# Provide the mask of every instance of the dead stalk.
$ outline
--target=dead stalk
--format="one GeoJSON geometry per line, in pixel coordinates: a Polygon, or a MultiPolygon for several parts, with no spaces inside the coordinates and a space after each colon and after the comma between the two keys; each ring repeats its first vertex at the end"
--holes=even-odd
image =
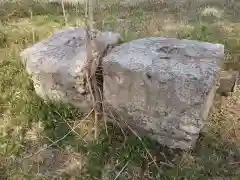
{"type": "MultiPolygon", "coordinates": [[[[81,120],[80,123],[79,123],[75,126],[67,133],[61,138],[56,141],[55,141],[48,146],[40,149],[40,150],[33,154],[26,156],[22,158],[22,161],[26,159],[30,158],[35,155],[37,155],[43,151],[54,145],[56,145],[56,144],[64,139],[74,131],[81,123],[81,120]]],[[[86,120],[92,113],[94,109],[92,109],[83,120],[86,120]]]]}
{"type": "Polygon", "coordinates": [[[95,131],[94,132],[94,136],[95,140],[97,140],[99,132],[99,122],[100,116],[102,113],[101,103],[102,101],[101,96],[102,92],[99,91],[99,88],[97,82],[97,76],[96,74],[100,64],[99,62],[101,57],[101,54],[100,57],[95,47],[96,47],[94,43],[93,38],[91,33],[93,32],[93,4],[92,0],[87,0],[86,3],[85,15],[86,17],[85,24],[86,22],[86,45],[87,57],[86,66],[84,70],[85,72],[86,80],[88,88],[90,92],[91,97],[94,110],[94,127],[95,131]]]}
{"type": "Polygon", "coordinates": [[[98,119],[96,105],[96,103],[95,96],[94,96],[92,84],[89,79],[92,78],[88,76],[90,75],[87,73],[87,81],[88,87],[91,95],[94,111],[94,139],[97,140],[98,134],[98,123],[97,125],[98,119]]]}
{"type": "MultiPolygon", "coordinates": [[[[35,33],[34,26],[32,26],[32,32],[33,44],[35,43],[35,33]]],[[[33,13],[31,9],[30,14],[31,24],[33,21],[33,13]]]]}
{"type": "MultiPolygon", "coordinates": [[[[124,138],[123,147],[125,145],[127,140],[126,133],[125,133],[123,128],[122,128],[120,124],[116,119],[114,116],[112,111],[110,110],[107,111],[109,112],[111,117],[118,126],[119,127],[121,131],[123,136],[124,136],[124,138]]],[[[107,109],[107,105],[106,107],[103,103],[104,110],[107,109]]],[[[104,111],[104,118],[106,115],[106,111],[104,111]]],[[[105,121],[107,121],[106,118],[105,121]]]]}
{"type": "MultiPolygon", "coordinates": [[[[149,150],[146,146],[144,142],[143,143],[142,139],[135,130],[133,130],[127,123],[128,129],[130,129],[131,132],[139,139],[148,155],[151,159],[155,165],[156,167],[159,171],[160,172],[159,166],[157,164],[155,160],[149,150]]],[[[160,162],[160,163],[169,167],[173,168],[175,166],[173,164],[169,164],[164,162],[160,162]]]]}
{"type": "Polygon", "coordinates": [[[131,161],[128,161],[120,171],[114,179],[115,180],[117,180],[121,174],[125,169],[129,163],[131,161]]]}
{"type": "Polygon", "coordinates": [[[106,110],[105,112],[105,108],[103,98],[103,91],[102,93],[99,89],[99,91],[101,94],[100,95],[102,100],[101,104],[102,108],[102,117],[104,121],[105,130],[107,135],[110,133],[108,133],[107,120],[105,114],[106,110]]]}
{"type": "Polygon", "coordinates": [[[65,26],[68,26],[67,14],[66,13],[64,2],[65,1],[61,0],[61,4],[64,18],[65,24],[65,26]]]}
{"type": "MultiPolygon", "coordinates": [[[[156,167],[159,171],[160,173],[160,169],[155,159],[152,155],[149,150],[146,146],[144,142],[143,143],[142,139],[134,129],[132,129],[132,128],[122,117],[121,120],[127,127],[139,140],[142,144],[147,154],[155,165],[156,167]]],[[[174,166],[174,164],[165,162],[159,162],[160,164],[173,168],[174,166]]],[[[124,132],[121,127],[118,121],[118,120],[115,119],[113,114],[110,109],[110,112],[112,116],[112,117],[116,123],[117,123],[123,132],[124,135],[124,132]]],[[[120,114],[119,115],[116,111],[115,113],[117,113],[117,116],[120,117],[121,117],[120,114]]]]}

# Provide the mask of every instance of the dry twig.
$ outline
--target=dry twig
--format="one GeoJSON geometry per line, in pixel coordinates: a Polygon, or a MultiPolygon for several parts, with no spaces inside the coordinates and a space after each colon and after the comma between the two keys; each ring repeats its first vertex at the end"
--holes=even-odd
{"type": "Polygon", "coordinates": [[[94,128],[95,126],[94,136],[95,140],[98,138],[99,130],[98,131],[99,122],[102,112],[102,99],[101,95],[103,94],[102,92],[102,88],[100,88],[98,83],[97,82],[97,76],[96,74],[99,68],[100,64],[100,60],[101,56],[98,52],[94,43],[92,35],[93,29],[93,5],[92,0],[88,0],[87,3],[85,12],[86,18],[86,22],[85,20],[86,26],[86,39],[85,37],[87,56],[86,65],[84,69],[85,76],[88,88],[90,92],[92,100],[94,111],[94,128]]]}
{"type": "Polygon", "coordinates": [[[114,179],[115,180],[117,180],[121,174],[125,169],[129,163],[131,161],[128,161],[120,171],[114,179]]]}
{"type": "MultiPolygon", "coordinates": [[[[55,141],[49,145],[45,147],[40,149],[40,150],[33,154],[23,157],[21,160],[22,161],[26,159],[30,158],[35,155],[37,155],[43,151],[54,145],[56,145],[56,144],[64,139],[69,135],[79,126],[81,122],[80,120],[80,123],[79,123],[75,126],[67,133],[61,138],[56,141],[55,141]]],[[[94,109],[93,108],[83,120],[86,120],[92,113],[94,109]]]]}

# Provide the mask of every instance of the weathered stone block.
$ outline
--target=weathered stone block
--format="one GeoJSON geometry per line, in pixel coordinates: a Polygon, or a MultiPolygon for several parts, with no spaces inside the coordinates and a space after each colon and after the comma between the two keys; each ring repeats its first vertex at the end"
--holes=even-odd
{"type": "Polygon", "coordinates": [[[239,73],[236,71],[221,71],[220,74],[220,85],[218,89],[217,88],[217,93],[222,94],[220,95],[226,96],[230,95],[234,90],[235,85],[237,81],[237,78],[239,73]]]}
{"type": "MultiPolygon", "coordinates": [[[[235,83],[233,89],[233,94],[232,95],[239,99],[240,99],[240,74],[238,71],[238,75],[237,75],[235,83]]],[[[239,101],[240,103],[240,100],[239,101]]]]}
{"type": "Polygon", "coordinates": [[[154,37],[150,37],[129,42],[116,47],[103,59],[104,77],[104,86],[105,104],[110,106],[123,116],[126,116],[122,120],[140,132],[147,133],[162,144],[174,148],[188,149],[194,147],[200,131],[205,124],[216,90],[216,85],[219,81],[220,61],[224,55],[224,46],[220,44],[214,44],[203,42],[187,40],[180,40],[172,38],[154,37]]]}
{"type": "MultiPolygon", "coordinates": [[[[84,87],[81,83],[83,78],[81,73],[85,63],[86,63],[86,51],[85,34],[85,30],[81,28],[66,28],[56,32],[50,37],[26,49],[21,53],[22,61],[25,64],[27,72],[31,75],[34,85],[36,91],[39,96],[45,99],[50,99],[56,101],[61,101],[70,103],[79,108],[84,112],[90,110],[91,108],[90,94],[85,93],[84,87]]],[[[104,32],[102,33],[98,33],[95,39],[96,45],[96,50],[101,54],[107,47],[107,45],[116,45],[120,39],[120,34],[109,32],[104,32]]]]}
{"type": "MultiPolygon", "coordinates": [[[[224,49],[223,45],[186,40],[181,40],[170,38],[152,37],[137,40],[117,46],[103,59],[104,77],[104,86],[105,106],[109,106],[122,116],[121,124],[126,123],[139,132],[144,132],[151,136],[159,142],[170,147],[186,149],[191,148],[195,145],[199,133],[206,121],[215,93],[218,80],[220,59],[224,57],[224,49]]],[[[37,94],[43,98],[62,101],[70,103],[81,109],[84,112],[88,112],[91,108],[90,96],[81,85],[82,74],[81,73],[86,61],[85,30],[80,28],[68,28],[55,32],[51,37],[36,44],[28,48],[21,53],[23,63],[25,64],[27,71],[32,77],[37,94]]],[[[97,34],[95,40],[98,52],[101,53],[106,49],[107,45],[117,45],[120,39],[120,35],[116,33],[107,32],[97,34]]]]}

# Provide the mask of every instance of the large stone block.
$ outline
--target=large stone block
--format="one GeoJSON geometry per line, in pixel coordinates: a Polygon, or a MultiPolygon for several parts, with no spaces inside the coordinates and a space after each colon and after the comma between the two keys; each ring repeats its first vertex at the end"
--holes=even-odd
{"type": "MultiPolygon", "coordinates": [[[[45,99],[50,99],[56,101],[61,101],[70,103],[79,108],[84,112],[88,112],[92,107],[91,99],[89,93],[85,93],[86,90],[82,82],[83,77],[82,70],[86,62],[86,51],[85,34],[85,30],[81,28],[65,28],[56,32],[50,37],[26,49],[21,53],[22,61],[25,64],[27,72],[31,75],[34,85],[36,91],[39,96],[45,99]]],[[[116,33],[106,32],[100,33],[99,31],[94,39],[98,53],[102,53],[106,49],[108,45],[116,45],[120,39],[120,35],[116,33]]]]}
{"type": "MultiPolygon", "coordinates": [[[[146,133],[162,144],[175,148],[187,149],[193,147],[198,137],[199,132],[205,123],[215,94],[216,88],[219,78],[219,67],[220,61],[224,54],[224,49],[223,45],[187,40],[181,40],[170,38],[153,37],[137,40],[123,44],[114,48],[103,60],[104,76],[104,87],[105,105],[120,114],[122,124],[126,123],[137,131],[146,133]]],[[[84,112],[88,112],[92,107],[89,94],[81,83],[83,78],[81,73],[86,61],[85,30],[80,28],[68,28],[55,32],[51,37],[40,42],[26,49],[21,53],[22,61],[25,65],[28,73],[31,75],[35,89],[38,95],[45,99],[51,99],[57,101],[62,101],[73,104],[84,112]]],[[[98,53],[102,53],[109,45],[116,46],[120,39],[120,35],[116,33],[107,32],[103,33],[98,33],[94,39],[98,53]]]]}
{"type": "Polygon", "coordinates": [[[109,105],[119,113],[123,117],[122,120],[137,131],[146,133],[162,144],[174,148],[189,149],[194,147],[199,134],[206,121],[216,90],[216,85],[219,81],[220,61],[224,56],[224,46],[220,44],[214,44],[203,42],[187,40],[180,40],[172,38],[154,37],[150,37],[129,42],[116,47],[104,58],[103,62],[104,74],[104,86],[105,104],[109,105]]]}

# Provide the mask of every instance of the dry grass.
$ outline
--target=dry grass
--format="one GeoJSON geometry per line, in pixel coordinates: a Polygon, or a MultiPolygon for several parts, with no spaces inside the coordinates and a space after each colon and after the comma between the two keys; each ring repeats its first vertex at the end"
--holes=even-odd
{"type": "MultiPolygon", "coordinates": [[[[141,140],[130,132],[126,131],[124,137],[120,128],[108,124],[108,131],[102,131],[98,142],[92,141],[93,134],[91,130],[93,125],[90,119],[81,120],[85,118],[75,109],[67,105],[50,103],[46,104],[36,96],[31,83],[19,60],[19,52],[24,48],[33,43],[50,35],[54,30],[65,26],[65,20],[61,11],[61,6],[52,5],[44,6],[39,4],[29,5],[27,0],[19,4],[5,4],[4,8],[0,8],[0,57],[0,173],[1,179],[58,179],[112,179],[116,178],[121,179],[171,179],[237,179],[240,174],[240,112],[239,97],[235,96],[224,99],[216,96],[215,106],[209,118],[209,122],[199,139],[196,149],[190,152],[178,152],[157,145],[146,137],[141,140]],[[29,12],[29,6],[33,12],[33,17],[29,12]],[[147,148],[151,154],[151,158],[146,150],[147,148]],[[171,163],[171,167],[165,165],[171,163]]],[[[238,11],[240,4],[237,0],[235,6],[226,6],[223,2],[211,0],[211,3],[207,1],[202,4],[187,3],[180,6],[173,6],[173,4],[162,3],[155,5],[140,5],[133,8],[120,7],[113,4],[110,8],[102,5],[96,10],[95,23],[98,28],[104,30],[112,30],[120,32],[126,41],[140,37],[155,36],[166,36],[201,40],[224,43],[226,47],[226,59],[224,69],[240,69],[239,49],[240,25],[236,20],[240,17],[238,11]]],[[[68,15],[68,25],[84,25],[83,17],[84,13],[81,8],[65,7],[68,15]]]]}
{"type": "Polygon", "coordinates": [[[222,97],[217,100],[216,100],[212,115],[212,121],[210,121],[209,126],[210,127],[216,131],[216,133],[219,132],[222,140],[228,142],[232,143],[237,145],[240,140],[240,122],[239,124],[240,116],[240,105],[239,101],[236,97],[232,96],[234,97],[222,97]]]}

